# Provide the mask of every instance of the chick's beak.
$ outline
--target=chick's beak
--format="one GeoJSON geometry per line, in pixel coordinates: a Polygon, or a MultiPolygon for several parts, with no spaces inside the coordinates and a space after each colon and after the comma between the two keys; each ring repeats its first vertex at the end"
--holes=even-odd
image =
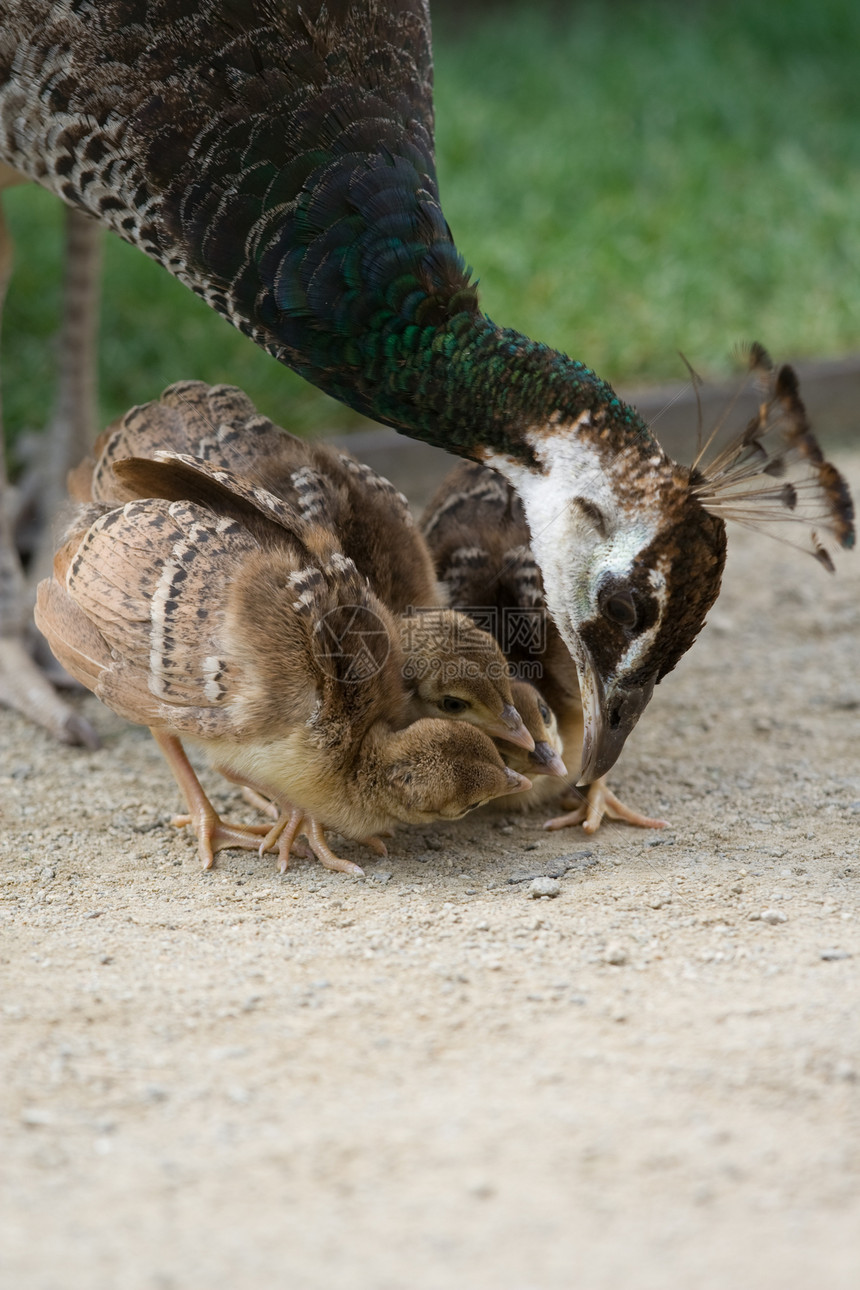
{"type": "Polygon", "coordinates": [[[577,783],[583,785],[591,783],[606,774],[616,762],[628,737],[651,698],[656,678],[649,678],[644,684],[633,687],[612,683],[606,688],[587,649],[580,644],[580,652],[576,660],[580,686],[584,723],[583,760],[577,783]]]}
{"type": "Polygon", "coordinates": [[[512,704],[506,704],[497,720],[492,724],[484,727],[485,731],[494,738],[498,738],[521,747],[530,752],[534,749],[535,743],[524,724],[520,715],[512,704]]]}
{"type": "Polygon", "coordinates": [[[531,789],[532,785],[531,781],[525,776],[509,768],[505,768],[505,775],[508,786],[502,795],[506,795],[531,789]]]}
{"type": "Polygon", "coordinates": [[[538,741],[529,757],[530,766],[532,773],[560,777],[566,777],[568,772],[563,760],[547,741],[538,741]]]}

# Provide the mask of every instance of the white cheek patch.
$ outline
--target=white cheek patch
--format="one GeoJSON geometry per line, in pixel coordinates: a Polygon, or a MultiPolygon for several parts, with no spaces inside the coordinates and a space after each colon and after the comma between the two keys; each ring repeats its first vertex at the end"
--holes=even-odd
{"type": "Polygon", "coordinates": [[[619,675],[623,675],[638,668],[642,661],[648,654],[659,632],[662,621],[659,617],[651,627],[636,637],[630,644],[619,660],[617,670],[619,675]]]}
{"type": "MultiPolygon", "coordinates": [[[[522,500],[531,536],[531,548],[542,572],[547,606],[572,653],[578,653],[576,636],[581,625],[597,616],[596,593],[603,576],[608,573],[623,581],[630,577],[636,560],[652,544],[659,531],[661,519],[659,507],[635,506],[621,487],[617,473],[612,471],[604,450],[586,438],[587,414],[576,425],[560,428],[551,435],[525,434],[541,465],[530,469],[520,461],[496,454],[483,459],[485,465],[498,471],[516,490],[522,500]],[[601,537],[594,519],[588,516],[589,506],[603,513],[608,537],[601,537]]],[[[631,642],[619,664],[621,671],[630,669],[649,652],[660,626],[668,593],[664,573],[653,571],[651,581],[660,609],[655,626],[631,642]]]]}
{"type": "Polygon", "coordinates": [[[656,567],[649,570],[649,582],[658,605],[657,618],[652,626],[635,638],[619,661],[618,671],[622,673],[635,669],[649,653],[658,635],[665,618],[665,613],[669,598],[669,586],[664,570],[666,561],[661,560],[656,567]]]}

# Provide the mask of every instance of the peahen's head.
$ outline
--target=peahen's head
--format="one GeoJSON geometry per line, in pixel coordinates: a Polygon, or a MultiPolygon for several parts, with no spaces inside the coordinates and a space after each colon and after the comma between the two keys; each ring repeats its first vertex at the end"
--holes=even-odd
{"type": "Polygon", "coordinates": [[[743,431],[706,461],[710,439],[692,467],[683,467],[670,460],[645,428],[620,434],[610,405],[569,419],[558,417],[522,435],[528,453],[491,455],[484,459],[508,478],[522,496],[533,552],[541,567],[546,603],[576,663],[586,719],[580,783],[590,782],[609,771],[650,698],[655,684],[676,665],[698,634],[719,591],[726,550],[725,518],[783,537],[785,525],[806,530],[802,543],[828,570],[834,567],[825,544],[848,549],[854,544],[853,506],[844,479],[825,458],[810,428],[792,368],[774,368],[762,346],[750,346],[750,366],[759,387],[758,409],[743,431]]]}
{"type": "Polygon", "coordinates": [[[583,704],[585,728],[580,782],[589,783],[609,771],[651,696],[655,684],[672,669],[697,636],[718,593],[725,559],[725,524],[707,513],[692,493],[690,470],[677,466],[651,441],[647,454],[635,443],[618,452],[580,424],[576,430],[532,439],[540,469],[522,469],[510,462],[492,461],[511,481],[522,495],[534,553],[542,569],[546,604],[576,663],[583,704]]]}

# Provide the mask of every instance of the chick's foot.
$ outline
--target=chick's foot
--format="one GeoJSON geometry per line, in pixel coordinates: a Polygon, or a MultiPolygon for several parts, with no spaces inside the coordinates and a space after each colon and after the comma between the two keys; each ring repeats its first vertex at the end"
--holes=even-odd
{"type": "Polygon", "coordinates": [[[198,852],[202,867],[207,870],[213,866],[215,851],[232,848],[259,850],[261,836],[265,836],[270,831],[266,825],[232,825],[221,820],[205,793],[179,739],[162,729],[151,728],[152,735],[166,759],[186,801],[189,813],[173,817],[173,824],[177,827],[192,826],[198,839],[198,852]]]}
{"type": "Polygon", "coordinates": [[[207,800],[204,805],[195,808],[193,812],[172,817],[172,824],[179,828],[190,825],[194,829],[198,842],[198,852],[203,869],[209,869],[213,866],[215,852],[225,849],[236,848],[259,851],[260,839],[269,831],[265,825],[237,825],[224,822],[207,800]]]}
{"type": "Polygon", "coordinates": [[[546,830],[553,831],[581,824],[585,833],[592,834],[598,830],[604,817],[616,821],[628,823],[637,827],[654,829],[666,827],[667,821],[649,817],[633,810],[622,803],[607,785],[604,777],[580,789],[572,789],[566,798],[562,799],[560,804],[567,809],[567,813],[549,820],[543,826],[546,830]]]}
{"type": "Polygon", "coordinates": [[[258,847],[261,855],[278,843],[279,870],[286,873],[292,854],[299,854],[296,844],[299,833],[305,837],[311,853],[328,869],[363,877],[365,872],[357,865],[334,854],[327,844],[324,828],[314,817],[297,808],[283,811],[278,821],[267,833],[258,847]]]}

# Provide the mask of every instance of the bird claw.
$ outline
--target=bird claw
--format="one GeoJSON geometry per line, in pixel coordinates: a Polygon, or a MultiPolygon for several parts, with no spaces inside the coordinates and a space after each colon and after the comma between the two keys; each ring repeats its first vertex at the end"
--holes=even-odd
{"type": "MultiPolygon", "coordinates": [[[[376,835],[365,838],[359,839],[362,845],[366,845],[378,856],[382,858],[387,858],[389,853],[386,846],[381,836],[376,835]]],[[[386,834],[386,836],[391,836],[391,834],[386,834]]]]}
{"type": "Polygon", "coordinates": [[[224,849],[235,848],[258,850],[260,846],[260,837],[270,831],[264,825],[236,825],[224,822],[210,805],[209,810],[201,808],[192,814],[182,814],[172,817],[172,824],[178,828],[190,826],[194,829],[198,842],[198,852],[203,870],[208,870],[213,866],[215,852],[224,849]]]}
{"type": "MultiPolygon", "coordinates": [[[[624,805],[609,788],[604,779],[598,779],[581,790],[572,789],[578,799],[572,809],[565,814],[546,821],[543,827],[550,832],[581,824],[585,833],[592,834],[597,832],[604,818],[627,823],[640,828],[664,828],[668,822],[641,814],[624,805]]],[[[566,807],[572,803],[569,797],[560,803],[566,807]]]]}
{"type": "MultiPolygon", "coordinates": [[[[330,870],[364,877],[364,871],[352,862],[343,859],[332,852],[327,843],[323,826],[316,819],[297,808],[282,812],[277,822],[266,834],[259,846],[259,852],[261,856],[278,842],[278,866],[281,873],[286,873],[292,855],[302,854],[296,848],[297,834],[302,833],[307,840],[307,850],[302,843],[297,844],[303,848],[303,858],[310,858],[308,851],[330,870]]],[[[378,843],[386,854],[384,846],[379,839],[368,840],[368,844],[378,843]]]]}

